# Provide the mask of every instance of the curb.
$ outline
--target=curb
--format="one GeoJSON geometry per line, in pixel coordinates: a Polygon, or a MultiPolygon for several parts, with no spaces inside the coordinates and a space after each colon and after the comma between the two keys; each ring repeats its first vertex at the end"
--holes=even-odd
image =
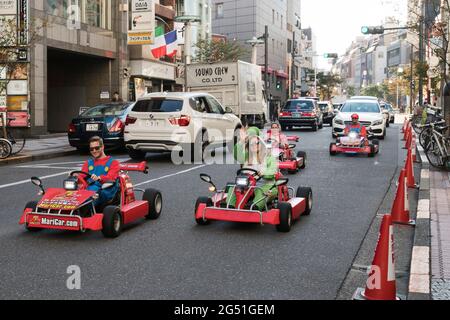
{"type": "Polygon", "coordinates": [[[1,160],[0,161],[0,166],[23,163],[42,160],[66,156],[79,154],[79,153],[76,149],[74,150],[65,150],[63,151],[59,150],[52,152],[48,152],[40,154],[34,154],[36,155],[31,154],[19,156],[14,157],[1,160]]]}
{"type": "Polygon", "coordinates": [[[416,228],[414,238],[413,255],[412,253],[408,300],[431,300],[431,266],[430,262],[431,250],[430,238],[431,240],[430,227],[430,165],[428,160],[425,155],[422,147],[418,146],[418,153],[420,156],[422,168],[421,169],[421,174],[419,194],[419,199],[416,220],[416,228]]]}

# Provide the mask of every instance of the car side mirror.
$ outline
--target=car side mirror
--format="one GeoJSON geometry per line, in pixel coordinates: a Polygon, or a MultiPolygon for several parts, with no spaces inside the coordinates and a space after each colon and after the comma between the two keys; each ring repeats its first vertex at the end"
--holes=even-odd
{"type": "Polygon", "coordinates": [[[209,175],[205,174],[200,174],[200,176],[201,180],[202,180],[207,183],[211,184],[212,183],[212,179],[209,175]]]}
{"type": "Polygon", "coordinates": [[[45,190],[43,186],[42,180],[40,178],[36,177],[32,177],[31,180],[32,183],[40,189],[42,194],[45,194],[45,190]]]}
{"type": "Polygon", "coordinates": [[[233,113],[233,111],[230,107],[226,107],[225,109],[225,113],[233,113]]]}
{"type": "Polygon", "coordinates": [[[295,149],[296,148],[296,144],[289,144],[289,149],[295,149]]]}

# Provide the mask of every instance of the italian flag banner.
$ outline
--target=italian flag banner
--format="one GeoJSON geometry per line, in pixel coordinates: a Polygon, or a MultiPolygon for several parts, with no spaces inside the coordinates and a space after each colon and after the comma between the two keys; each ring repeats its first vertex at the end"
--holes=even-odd
{"type": "Polygon", "coordinates": [[[175,56],[177,52],[178,46],[177,30],[172,31],[164,35],[164,27],[159,26],[155,30],[155,41],[153,45],[151,45],[151,51],[154,57],[154,58],[158,59],[165,56],[171,57],[175,56]]]}

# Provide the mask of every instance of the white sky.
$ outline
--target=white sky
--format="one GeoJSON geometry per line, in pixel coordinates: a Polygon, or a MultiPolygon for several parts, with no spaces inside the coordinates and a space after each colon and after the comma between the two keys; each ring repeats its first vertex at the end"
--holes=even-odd
{"type": "MultiPolygon", "coordinates": [[[[386,16],[395,16],[405,20],[407,4],[407,0],[301,0],[302,12],[302,28],[312,27],[313,33],[316,38],[316,52],[321,55],[324,53],[337,53],[341,56],[356,37],[361,35],[361,27],[368,25],[380,25],[386,16]],[[395,11],[395,6],[399,9],[395,11]]],[[[318,68],[329,69],[331,65],[326,61],[328,60],[318,57],[318,68]]]]}

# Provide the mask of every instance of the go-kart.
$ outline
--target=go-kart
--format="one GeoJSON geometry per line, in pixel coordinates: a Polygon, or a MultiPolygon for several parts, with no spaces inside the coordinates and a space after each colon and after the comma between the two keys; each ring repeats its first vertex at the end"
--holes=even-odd
{"type": "Polygon", "coordinates": [[[294,221],[299,219],[302,215],[307,216],[311,213],[313,201],[312,192],[311,188],[298,187],[296,191],[292,188],[287,186],[289,180],[283,177],[278,172],[272,190],[278,189],[278,195],[274,200],[268,193],[259,201],[264,201],[264,205],[265,209],[262,211],[258,210],[254,201],[255,196],[255,192],[259,187],[257,183],[261,178],[256,170],[244,168],[238,171],[235,183],[228,183],[225,189],[221,191],[217,189],[210,176],[203,174],[200,175],[201,179],[210,185],[209,190],[214,194],[210,197],[199,197],[195,206],[195,220],[200,225],[206,225],[213,221],[220,221],[264,224],[274,225],[279,232],[289,232],[294,221]],[[235,208],[231,205],[227,195],[230,190],[236,197],[236,203],[235,208]]]}
{"type": "Polygon", "coordinates": [[[271,150],[272,154],[278,161],[278,166],[279,170],[287,170],[289,174],[294,174],[298,172],[306,167],[306,153],[302,151],[298,151],[296,155],[294,151],[297,145],[294,144],[284,145],[280,147],[278,143],[274,143],[274,141],[269,139],[266,143],[267,148],[271,150]]]}
{"type": "Polygon", "coordinates": [[[101,231],[105,237],[112,238],[118,237],[121,233],[123,226],[142,218],[153,220],[159,218],[162,208],[162,195],[158,190],[152,189],[143,190],[134,188],[131,180],[127,173],[130,171],[148,173],[146,161],[138,164],[121,164],[118,180],[103,183],[102,190],[111,188],[118,184],[119,188],[113,200],[99,207],[94,206],[94,201],[99,197],[99,193],[87,190],[88,186],[94,182],[87,178],[91,174],[81,171],[75,171],[70,174],[69,178],[65,180],[63,188],[50,188],[45,190],[41,180],[35,176],[30,179],[33,184],[40,188],[39,194],[43,196],[39,202],[32,201],[27,203],[19,223],[24,226],[30,231],[38,231],[44,229],[75,231],[84,232],[88,230],[101,231]],[[134,192],[143,192],[142,200],[137,200],[134,192]]]}
{"type": "MultiPolygon", "coordinates": [[[[364,154],[370,157],[374,157],[379,151],[379,141],[375,139],[371,140],[367,138],[361,136],[355,132],[350,132],[348,135],[337,139],[337,143],[331,143],[329,150],[331,157],[341,153],[344,154],[364,154]]],[[[369,132],[369,138],[372,136],[369,132]]]]}

